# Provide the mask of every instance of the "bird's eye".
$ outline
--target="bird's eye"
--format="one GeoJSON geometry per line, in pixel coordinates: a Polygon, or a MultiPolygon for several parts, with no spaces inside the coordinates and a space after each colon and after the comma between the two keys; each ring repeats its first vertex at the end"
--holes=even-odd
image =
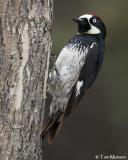
{"type": "Polygon", "coordinates": [[[96,23],[96,19],[91,20],[95,23],[96,23]]]}

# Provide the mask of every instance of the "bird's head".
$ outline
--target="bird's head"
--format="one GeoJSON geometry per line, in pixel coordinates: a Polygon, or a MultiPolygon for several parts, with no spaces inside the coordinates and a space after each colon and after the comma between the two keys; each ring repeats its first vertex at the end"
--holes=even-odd
{"type": "Polygon", "coordinates": [[[102,35],[105,39],[106,33],[106,29],[105,25],[102,20],[98,17],[94,15],[90,14],[86,14],[81,16],[77,18],[72,19],[77,23],[78,23],[78,32],[81,34],[85,34],[98,35],[96,34],[102,35]]]}

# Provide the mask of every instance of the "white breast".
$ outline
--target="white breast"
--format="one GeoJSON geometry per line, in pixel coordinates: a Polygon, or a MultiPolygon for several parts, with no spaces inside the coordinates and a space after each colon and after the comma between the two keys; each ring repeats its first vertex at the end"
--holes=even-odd
{"type": "Polygon", "coordinates": [[[59,57],[58,57],[56,62],[55,64],[58,71],[60,75],[60,80],[62,83],[62,84],[66,90],[70,90],[71,88],[76,82],[79,75],[79,73],[81,69],[84,64],[86,56],[88,52],[88,47],[84,50],[82,50],[82,49],[78,51],[79,50],[75,47],[73,46],[67,47],[68,46],[64,47],[60,53],[59,57]]]}

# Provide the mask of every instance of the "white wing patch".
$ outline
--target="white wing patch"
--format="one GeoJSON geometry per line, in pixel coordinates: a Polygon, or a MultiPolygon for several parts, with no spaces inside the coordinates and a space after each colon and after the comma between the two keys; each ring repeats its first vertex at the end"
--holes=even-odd
{"type": "Polygon", "coordinates": [[[78,81],[76,85],[76,95],[77,97],[80,93],[80,90],[83,85],[83,81],[78,81]]]}
{"type": "Polygon", "coordinates": [[[92,49],[96,43],[95,41],[94,43],[91,43],[93,44],[89,47],[92,49]]]}

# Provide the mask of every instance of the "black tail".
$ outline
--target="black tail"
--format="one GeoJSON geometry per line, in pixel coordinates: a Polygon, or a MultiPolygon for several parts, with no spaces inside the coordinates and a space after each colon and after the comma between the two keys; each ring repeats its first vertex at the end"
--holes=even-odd
{"type": "Polygon", "coordinates": [[[60,130],[63,124],[63,121],[64,113],[60,111],[57,111],[57,112],[50,116],[49,117],[46,122],[43,128],[41,135],[42,140],[42,142],[47,135],[48,135],[48,142],[50,145],[53,141],[55,137],[56,137],[60,130]]]}

